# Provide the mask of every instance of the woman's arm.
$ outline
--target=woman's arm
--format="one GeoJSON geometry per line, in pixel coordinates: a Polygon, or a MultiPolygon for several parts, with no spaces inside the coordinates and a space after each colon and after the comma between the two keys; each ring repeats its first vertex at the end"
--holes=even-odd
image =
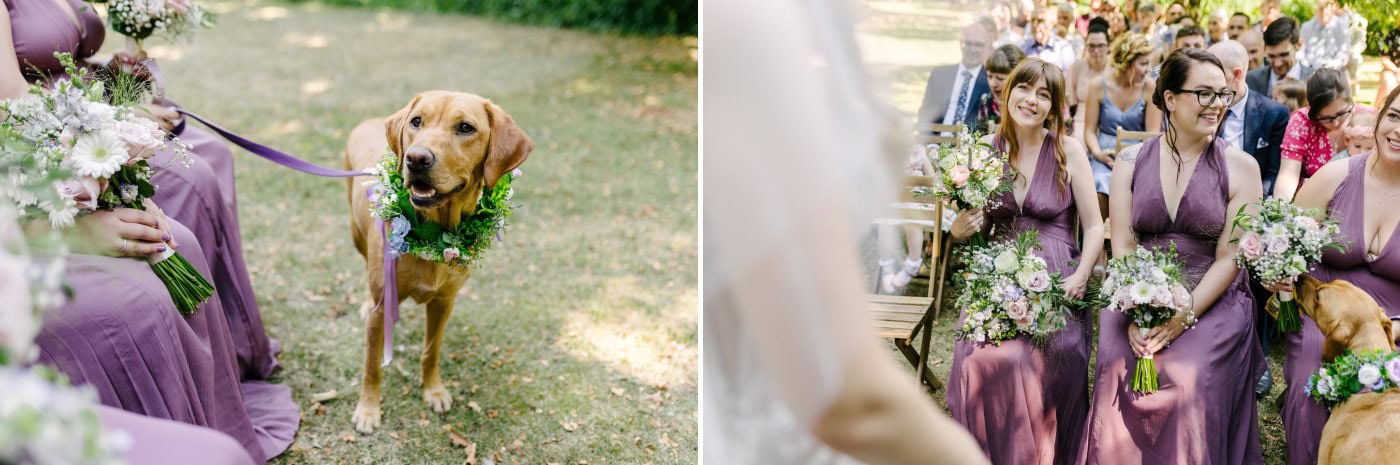
{"type": "Polygon", "coordinates": [[[1147,80],[1144,85],[1144,123],[1145,131],[1152,132],[1162,132],[1163,114],[1160,108],[1152,103],[1152,96],[1155,92],[1155,81],[1151,80],[1147,80]]]}
{"type": "Polygon", "coordinates": [[[1112,252],[1115,257],[1126,255],[1136,250],[1138,245],[1135,235],[1131,228],[1133,216],[1132,211],[1132,179],[1134,169],[1141,146],[1140,144],[1125,148],[1122,154],[1117,157],[1118,162],[1114,167],[1111,175],[1109,203],[1110,219],[1115,219],[1119,221],[1110,221],[1112,230],[1112,252]]]}
{"type": "Polygon", "coordinates": [[[1066,290],[1075,294],[1071,298],[1080,298],[1087,287],[1087,283],[1099,256],[1102,252],[1104,239],[1104,224],[1097,207],[1098,197],[1095,188],[1093,172],[1081,145],[1077,141],[1069,140],[1064,145],[1069,182],[1075,205],[1084,207],[1076,208],[1083,233],[1083,242],[1077,268],[1071,276],[1066,279],[1066,290]]]}
{"type": "Polygon", "coordinates": [[[1101,99],[1104,91],[1104,76],[1097,76],[1090,81],[1088,93],[1080,112],[1084,117],[1083,129],[1080,134],[1088,155],[1093,157],[1109,166],[1113,166],[1112,159],[1103,155],[1097,139],[1100,114],[1101,99]]]}
{"type": "Polygon", "coordinates": [[[14,45],[9,15],[5,14],[0,20],[0,99],[8,99],[24,96],[30,86],[22,74],[14,45]]]}
{"type": "Polygon", "coordinates": [[[1310,125],[1311,123],[1307,118],[1306,112],[1295,111],[1290,116],[1280,147],[1280,168],[1275,182],[1273,196],[1288,201],[1294,198],[1302,177],[1303,163],[1307,154],[1306,147],[1312,137],[1320,136],[1325,138],[1325,134],[1315,134],[1310,125]]]}

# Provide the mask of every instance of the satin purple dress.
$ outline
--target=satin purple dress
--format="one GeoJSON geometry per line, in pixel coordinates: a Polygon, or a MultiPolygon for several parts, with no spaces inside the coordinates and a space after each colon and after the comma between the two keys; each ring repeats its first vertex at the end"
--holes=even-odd
{"type": "MultiPolygon", "coordinates": [[[[953,418],[968,429],[993,464],[1062,465],[1072,464],[1078,456],[1088,404],[1088,362],[1090,350],[1090,332],[1085,326],[1087,310],[1076,308],[1066,327],[1039,347],[1024,336],[994,344],[977,344],[967,341],[956,341],[946,399],[953,418]]],[[[1073,225],[1077,212],[1069,186],[1060,184],[1061,174],[1053,153],[1055,140],[1047,134],[1023,204],[1018,204],[1012,192],[1002,193],[999,206],[988,210],[988,217],[994,229],[994,240],[1009,238],[1031,228],[1039,231],[1039,255],[1046,260],[1050,272],[1066,277],[1075,270],[1071,263],[1079,257],[1073,225]]]]}
{"type": "MultiPolygon", "coordinates": [[[[1189,329],[1153,357],[1159,374],[1159,390],[1150,394],[1136,394],[1131,387],[1131,374],[1137,360],[1127,338],[1128,319],[1120,312],[1100,311],[1096,377],[1081,463],[1088,465],[1251,465],[1263,463],[1253,386],[1263,371],[1265,361],[1254,334],[1254,307],[1246,273],[1241,271],[1193,329],[1189,329]]],[[[1165,247],[1174,242],[1190,282],[1198,281],[1215,261],[1216,244],[1234,212],[1227,212],[1229,180],[1222,145],[1212,144],[1197,165],[1182,196],[1175,221],[1169,215],[1159,175],[1160,137],[1144,142],[1135,163],[1132,181],[1132,229],[1142,247],[1165,247]]]]}
{"type": "MultiPolygon", "coordinates": [[[[1323,282],[1345,280],[1366,291],[1390,317],[1400,316],[1400,251],[1393,237],[1379,239],[1383,248],[1374,261],[1367,261],[1364,231],[1364,183],[1366,162],[1371,155],[1347,158],[1349,172],[1337,188],[1328,204],[1328,215],[1340,223],[1342,239],[1348,246],[1344,253],[1327,248],[1320,263],[1310,275],[1323,282]]],[[[1290,465],[1315,464],[1323,428],[1329,416],[1325,407],[1308,397],[1305,391],[1308,377],[1320,368],[1324,338],[1313,320],[1302,314],[1302,331],[1285,335],[1287,353],[1284,368],[1284,375],[1288,382],[1284,392],[1284,402],[1281,414],[1284,426],[1290,465]]]]}
{"type": "MultiPolygon", "coordinates": [[[[228,318],[238,356],[240,370],[246,379],[265,379],[279,366],[276,359],[277,344],[266,336],[243,255],[237,212],[232,153],[224,142],[206,131],[185,124],[178,135],[183,142],[192,146],[193,164],[188,168],[177,165],[170,152],[159,153],[149,161],[153,167],[169,167],[157,172],[154,181],[159,187],[155,200],[168,215],[186,224],[204,244],[206,258],[213,271],[209,279],[215,286],[228,318]]],[[[101,46],[105,37],[104,21],[82,0],[68,0],[81,25],[76,24],[53,0],[7,1],[19,65],[28,80],[34,81],[62,75],[63,71],[53,53],[59,51],[72,53],[75,58],[91,57],[101,46]]]]}
{"type": "MultiPolygon", "coordinates": [[[[232,192],[231,152],[208,136],[186,131],[186,143],[197,142],[193,167],[172,166],[156,175],[157,202],[172,219],[182,254],[216,285],[216,294],[191,317],[181,318],[164,287],[143,260],[77,255],[69,256],[66,278],[75,290],[74,299],[61,309],[45,315],[45,325],[37,339],[41,362],[57,367],[77,383],[94,385],[103,403],[141,414],[214,428],[235,438],[259,463],[285,450],[296,433],[300,414],[288,387],[252,381],[266,376],[277,365],[254,306],[235,307],[241,302],[253,303],[251,294],[219,277],[245,274],[238,246],[236,217],[229,214],[234,204],[223,195],[232,192]],[[217,174],[205,157],[226,160],[224,172],[217,174]]],[[[77,0],[67,0],[79,19],[78,24],[53,0],[5,0],[18,60],[27,80],[39,81],[64,73],[53,55],[55,51],[71,52],[78,58],[89,57],[102,45],[104,25],[87,4],[77,0]]],[[[163,152],[152,160],[157,167],[171,156],[163,152]]]]}
{"type": "Polygon", "coordinates": [[[139,415],[122,410],[100,405],[95,410],[104,429],[126,431],[132,438],[132,447],[120,456],[127,463],[135,465],[159,464],[252,465],[256,463],[238,443],[227,435],[212,429],[139,415]]]}

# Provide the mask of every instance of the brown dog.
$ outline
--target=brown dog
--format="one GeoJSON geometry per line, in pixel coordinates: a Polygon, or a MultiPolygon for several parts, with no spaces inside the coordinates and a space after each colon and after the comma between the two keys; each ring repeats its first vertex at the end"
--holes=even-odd
{"type": "MultiPolygon", "coordinates": [[[[1372,349],[1392,350],[1396,348],[1392,331],[1392,322],[1372,298],[1354,285],[1340,280],[1324,284],[1306,274],[1297,287],[1298,306],[1315,322],[1325,339],[1322,356],[1323,363],[1330,362],[1347,350],[1357,351],[1372,349]]],[[[1368,393],[1352,395],[1344,402],[1334,407],[1323,431],[1319,451],[1318,465],[1370,465],[1393,462],[1400,454],[1400,444],[1393,440],[1400,435],[1400,391],[1389,390],[1382,393],[1368,393]]]]}
{"type": "MultiPolygon", "coordinates": [[[[452,229],[475,210],[484,188],[494,186],[498,179],[522,164],[534,147],[530,139],[499,106],[480,96],[456,92],[432,91],[418,94],[407,106],[385,119],[363,121],[351,132],[345,155],[346,168],[362,170],[371,168],[384,156],[386,145],[397,157],[400,170],[418,216],[452,229]]],[[[370,178],[356,177],[348,182],[353,240],[360,253],[366,258],[370,299],[360,310],[366,321],[365,364],[360,396],[352,418],[357,430],[368,434],[381,424],[381,372],[384,314],[382,306],[375,305],[383,296],[383,233],[375,229],[364,182],[370,178]]],[[[421,357],[422,397],[437,413],[451,409],[451,395],[440,380],[438,362],[443,335],[457,292],[471,274],[469,270],[422,260],[406,254],[399,259],[397,275],[400,302],[410,297],[427,306],[425,341],[421,357]]]]}

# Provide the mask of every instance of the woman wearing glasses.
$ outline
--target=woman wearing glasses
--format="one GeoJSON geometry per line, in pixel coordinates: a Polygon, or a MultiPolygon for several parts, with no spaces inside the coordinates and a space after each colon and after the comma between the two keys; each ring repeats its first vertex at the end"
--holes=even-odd
{"type": "Polygon", "coordinates": [[[1357,110],[1366,111],[1365,107],[1356,106],[1352,100],[1351,90],[1345,70],[1325,68],[1317,71],[1307,81],[1307,99],[1309,106],[1298,109],[1291,116],[1281,147],[1281,163],[1273,194],[1274,197],[1291,200],[1304,180],[1311,177],[1334,156],[1336,145],[1330,136],[1348,125],[1351,117],[1357,110]]]}
{"type": "MultiPolygon", "coordinates": [[[[1375,150],[1367,155],[1355,156],[1324,166],[1298,191],[1296,201],[1299,206],[1326,211],[1329,217],[1340,222],[1344,243],[1350,243],[1346,251],[1327,250],[1311,275],[1322,281],[1345,280],[1366,291],[1390,317],[1400,316],[1400,251],[1392,250],[1400,242],[1393,238],[1400,212],[1392,206],[1400,199],[1400,101],[1396,101],[1400,90],[1391,90],[1374,125],[1375,150]]],[[[1328,415],[1327,410],[1308,396],[1303,388],[1309,376],[1320,367],[1323,337],[1312,318],[1304,317],[1302,331],[1286,335],[1287,355],[1283,371],[1288,382],[1282,412],[1290,464],[1317,464],[1319,444],[1328,415]]]]}
{"type": "Polygon", "coordinates": [[[1151,101],[1165,113],[1168,124],[1163,135],[1122,151],[1111,178],[1112,250],[1116,257],[1131,253],[1140,245],[1149,248],[1175,246],[1189,284],[1196,283],[1191,291],[1192,308],[1144,334],[1120,312],[1100,311],[1096,379],[1080,464],[1260,464],[1262,460],[1252,380],[1262,375],[1265,359],[1255,339],[1254,307],[1246,276],[1231,262],[1235,252],[1229,220],[1242,206],[1259,200],[1262,191],[1258,165],[1251,156],[1214,138],[1232,98],[1220,60],[1202,50],[1188,48],[1174,52],[1165,60],[1151,101]],[[1150,395],[1133,392],[1130,380],[1135,358],[1153,354],[1161,388],[1150,395]]]}

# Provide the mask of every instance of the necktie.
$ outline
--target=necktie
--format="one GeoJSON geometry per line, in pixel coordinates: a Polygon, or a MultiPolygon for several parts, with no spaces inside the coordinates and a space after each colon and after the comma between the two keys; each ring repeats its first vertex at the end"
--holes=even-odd
{"type": "Polygon", "coordinates": [[[953,124],[957,124],[958,122],[963,120],[967,102],[969,98],[969,91],[972,81],[971,73],[965,70],[961,74],[963,80],[963,84],[960,90],[958,102],[954,116],[953,124]]]}

